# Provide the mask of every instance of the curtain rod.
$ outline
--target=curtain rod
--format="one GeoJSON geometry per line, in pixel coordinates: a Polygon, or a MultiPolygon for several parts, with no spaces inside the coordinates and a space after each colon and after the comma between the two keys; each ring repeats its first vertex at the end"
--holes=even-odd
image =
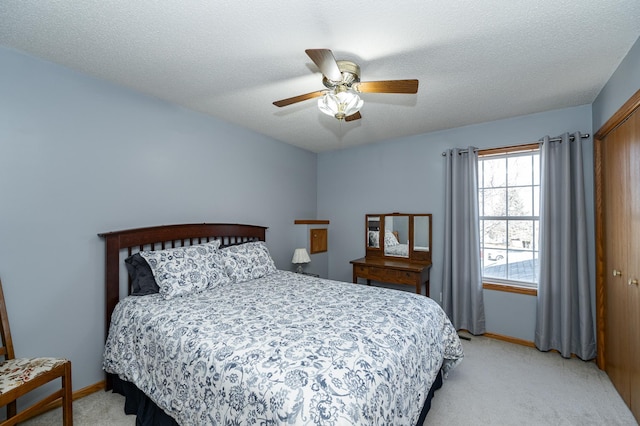
{"type": "MultiPolygon", "coordinates": [[[[522,145],[526,145],[534,143],[542,142],[542,140],[538,140],[538,141],[513,145],[508,145],[504,147],[508,147],[522,145]]],[[[550,137],[549,142],[558,142],[562,140],[562,138],[560,137],[554,137],[556,138],[551,138],[550,137]]],[[[586,139],[590,137],[590,134],[586,133],[587,134],[581,134],[581,139],[586,139]]],[[[468,152],[468,149],[464,149],[459,151],[459,153],[464,153],[468,152]]],[[[571,135],[570,137],[570,141],[574,141],[575,137],[571,135]]],[[[442,152],[442,156],[446,156],[448,152],[444,151],[446,152],[442,152]]],[[[486,148],[489,149],[493,149],[500,148],[502,147],[498,147],[494,148],[486,148]]]]}

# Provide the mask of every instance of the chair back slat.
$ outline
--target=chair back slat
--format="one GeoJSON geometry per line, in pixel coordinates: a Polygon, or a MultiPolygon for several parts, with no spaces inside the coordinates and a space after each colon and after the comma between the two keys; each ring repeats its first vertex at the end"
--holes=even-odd
{"type": "Polygon", "coordinates": [[[4,356],[5,359],[11,359],[15,358],[14,350],[12,341],[11,336],[9,323],[4,294],[3,291],[1,278],[0,281],[0,337],[2,340],[2,345],[0,348],[0,355],[4,356]]]}

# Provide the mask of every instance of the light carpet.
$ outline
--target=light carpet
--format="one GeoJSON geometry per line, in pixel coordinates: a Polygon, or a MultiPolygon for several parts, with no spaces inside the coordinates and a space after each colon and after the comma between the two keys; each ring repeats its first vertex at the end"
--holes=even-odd
{"type": "MultiPolygon", "coordinates": [[[[449,376],[441,389],[437,391],[425,424],[431,426],[493,425],[500,426],[552,425],[556,426],[569,425],[638,425],[630,411],[614,388],[607,375],[592,362],[586,362],[576,359],[565,359],[556,353],[543,353],[535,349],[483,337],[472,337],[472,341],[462,341],[466,358],[449,376]]],[[[135,426],[135,417],[125,415],[123,411],[124,397],[110,392],[98,392],[74,402],[74,426],[135,426]]],[[[57,409],[21,424],[27,426],[47,426],[61,424],[61,410],[57,409]]]]}

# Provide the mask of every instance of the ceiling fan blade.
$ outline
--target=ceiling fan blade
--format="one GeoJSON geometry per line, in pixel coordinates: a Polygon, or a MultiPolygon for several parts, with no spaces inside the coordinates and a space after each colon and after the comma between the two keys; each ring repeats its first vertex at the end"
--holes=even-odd
{"type": "Polygon", "coordinates": [[[374,81],[354,83],[352,87],[358,92],[365,93],[390,93],[413,94],[417,93],[418,89],[418,79],[408,79],[406,80],[398,80],[374,81]]]}
{"type": "Polygon", "coordinates": [[[360,113],[361,112],[357,112],[349,116],[345,117],[345,121],[347,122],[357,120],[362,118],[362,117],[360,113]]]}
{"type": "Polygon", "coordinates": [[[304,50],[307,54],[318,67],[324,76],[329,80],[336,82],[340,82],[342,79],[342,74],[330,49],[308,49],[304,50]]]}
{"type": "Polygon", "coordinates": [[[310,99],[322,96],[326,90],[317,91],[297,96],[273,102],[274,106],[282,107],[310,99]]]}

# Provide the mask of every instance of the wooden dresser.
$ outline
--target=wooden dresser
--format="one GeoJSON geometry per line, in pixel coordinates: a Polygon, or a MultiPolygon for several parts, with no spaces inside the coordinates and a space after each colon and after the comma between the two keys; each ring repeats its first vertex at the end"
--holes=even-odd
{"type": "Polygon", "coordinates": [[[365,219],[364,239],[366,256],[361,258],[350,261],[353,268],[353,282],[357,283],[359,278],[366,279],[369,286],[373,281],[414,286],[416,294],[423,294],[429,297],[429,273],[431,266],[431,214],[387,213],[389,214],[366,214],[365,219]],[[422,289],[423,283],[426,289],[424,294],[422,289]]]}
{"type": "Polygon", "coordinates": [[[413,285],[417,294],[423,294],[422,289],[422,284],[425,283],[426,292],[425,296],[429,297],[429,273],[432,262],[424,263],[417,263],[402,259],[376,258],[367,258],[362,258],[350,261],[353,266],[353,283],[357,283],[359,278],[366,279],[369,286],[371,284],[371,280],[397,284],[413,285]]]}

